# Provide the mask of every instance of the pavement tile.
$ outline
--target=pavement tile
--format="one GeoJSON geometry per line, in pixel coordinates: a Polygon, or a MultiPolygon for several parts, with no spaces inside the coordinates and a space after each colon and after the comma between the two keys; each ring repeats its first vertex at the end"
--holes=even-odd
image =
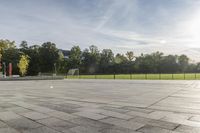
{"type": "Polygon", "coordinates": [[[114,126],[112,126],[112,127],[101,130],[101,133],[140,133],[136,131],[135,131],[125,128],[114,126]]]}
{"type": "Polygon", "coordinates": [[[40,113],[36,112],[27,112],[29,113],[25,113],[19,114],[30,119],[34,120],[38,120],[50,117],[50,116],[40,113]]]}
{"type": "Polygon", "coordinates": [[[1,112],[0,115],[0,120],[5,121],[9,121],[9,120],[21,118],[21,116],[13,112],[8,111],[6,112],[1,112]]]}
{"type": "Polygon", "coordinates": [[[200,127],[193,127],[184,125],[180,125],[179,127],[175,129],[175,131],[185,133],[200,133],[200,127]]]}
{"type": "MultiPolygon", "coordinates": [[[[71,131],[74,133],[101,133],[98,128],[87,126],[79,126],[71,128],[68,130],[71,131]]],[[[66,132],[64,131],[63,131],[64,133],[66,132]]],[[[68,132],[67,130],[66,133],[68,132]]]]}
{"type": "Polygon", "coordinates": [[[27,130],[23,131],[23,133],[62,133],[60,132],[59,132],[50,128],[46,127],[39,127],[39,128],[27,130]]]}
{"type": "Polygon", "coordinates": [[[146,133],[180,133],[178,132],[169,130],[160,128],[159,127],[149,126],[151,125],[147,125],[138,130],[139,132],[146,133]]]}
{"type": "Polygon", "coordinates": [[[11,111],[17,113],[21,113],[30,112],[31,110],[20,107],[11,107],[6,109],[7,111],[11,111]]]}
{"type": "Polygon", "coordinates": [[[8,126],[5,124],[7,123],[5,123],[1,121],[0,122],[0,128],[8,126]]]}
{"type": "Polygon", "coordinates": [[[106,116],[110,116],[113,117],[127,120],[135,117],[133,116],[132,116],[120,113],[116,112],[109,111],[103,110],[105,111],[102,111],[98,114],[102,114],[106,116]]]}
{"type": "Polygon", "coordinates": [[[200,122],[200,116],[194,116],[189,119],[189,120],[193,121],[200,122]]]}
{"type": "Polygon", "coordinates": [[[200,122],[192,121],[185,119],[178,119],[174,117],[165,117],[160,120],[165,121],[179,124],[190,126],[196,127],[200,127],[200,122]]]}
{"type": "Polygon", "coordinates": [[[47,119],[38,120],[37,122],[41,123],[42,124],[52,128],[58,131],[63,131],[73,127],[78,126],[76,124],[69,122],[65,121],[55,118],[45,118],[47,119]]]}
{"type": "Polygon", "coordinates": [[[55,111],[53,112],[48,113],[49,116],[51,116],[64,120],[68,120],[73,119],[79,117],[77,116],[63,112],[57,111],[55,111]]]}
{"type": "Polygon", "coordinates": [[[37,128],[43,126],[40,124],[25,118],[20,118],[12,120],[11,120],[6,123],[11,127],[21,131],[32,129],[37,128]]]}
{"type": "Polygon", "coordinates": [[[102,106],[104,107],[99,107],[102,109],[115,112],[120,113],[126,113],[130,111],[130,110],[125,109],[121,108],[112,107],[108,106],[102,106]]]}
{"type": "Polygon", "coordinates": [[[0,133],[20,133],[20,132],[12,128],[6,127],[8,128],[0,128],[0,133]]]}
{"type": "Polygon", "coordinates": [[[58,104],[60,105],[56,104],[52,104],[48,103],[49,104],[39,104],[42,105],[44,107],[46,107],[53,110],[60,111],[67,113],[71,113],[78,112],[74,109],[77,109],[75,107],[67,106],[64,104],[65,105],[58,104]]]}
{"type": "Polygon", "coordinates": [[[89,126],[99,128],[106,128],[112,126],[111,124],[104,123],[100,121],[94,120],[87,118],[80,117],[78,118],[77,118],[69,120],[69,121],[78,125],[85,126],[89,126]]]}
{"type": "Polygon", "coordinates": [[[122,109],[126,110],[139,112],[144,113],[148,113],[146,114],[151,113],[153,112],[153,110],[145,108],[138,108],[131,106],[125,106],[120,109],[122,109]]]}
{"type": "Polygon", "coordinates": [[[78,113],[73,113],[73,115],[77,115],[82,117],[91,118],[89,119],[99,120],[107,117],[107,116],[95,113],[89,112],[76,112],[78,113]]]}
{"type": "Polygon", "coordinates": [[[117,126],[130,129],[132,130],[136,130],[144,126],[146,124],[143,124],[131,121],[121,120],[123,119],[111,118],[112,117],[100,120],[102,122],[115,125],[116,126],[117,126]]]}
{"type": "Polygon", "coordinates": [[[159,127],[166,129],[172,130],[176,128],[176,126],[177,128],[179,124],[168,122],[159,120],[155,120],[141,117],[136,117],[136,118],[129,120],[132,121],[140,123],[149,125],[159,127]]]}

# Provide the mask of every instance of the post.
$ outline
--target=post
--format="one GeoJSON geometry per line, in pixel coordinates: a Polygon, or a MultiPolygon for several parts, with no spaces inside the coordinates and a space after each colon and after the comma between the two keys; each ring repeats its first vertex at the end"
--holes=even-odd
{"type": "Polygon", "coordinates": [[[80,72],[78,68],[78,76],[79,80],[81,77],[80,76],[80,72]]]}
{"type": "Polygon", "coordinates": [[[114,80],[116,77],[115,76],[115,72],[114,75],[114,80]]]}
{"type": "Polygon", "coordinates": [[[54,63],[55,75],[55,77],[57,72],[56,69],[56,63],[54,63]]]}
{"type": "Polygon", "coordinates": [[[2,73],[4,78],[6,78],[6,64],[7,63],[3,62],[2,69],[2,73]]]}
{"type": "Polygon", "coordinates": [[[12,77],[12,63],[9,63],[9,77],[12,77]]]}
{"type": "Polygon", "coordinates": [[[184,73],[184,81],[185,79],[185,71],[184,73]]]}

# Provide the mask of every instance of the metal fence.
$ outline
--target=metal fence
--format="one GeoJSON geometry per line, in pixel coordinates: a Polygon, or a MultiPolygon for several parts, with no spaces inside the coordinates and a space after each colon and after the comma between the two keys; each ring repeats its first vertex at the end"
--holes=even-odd
{"type": "Polygon", "coordinates": [[[160,74],[162,73],[158,74],[137,74],[131,73],[133,74],[112,74],[100,75],[96,74],[90,75],[69,75],[65,76],[65,78],[70,79],[131,79],[129,80],[134,79],[152,80],[196,80],[200,79],[200,73],[180,73],[172,74],[174,73],[168,74],[160,74]]]}

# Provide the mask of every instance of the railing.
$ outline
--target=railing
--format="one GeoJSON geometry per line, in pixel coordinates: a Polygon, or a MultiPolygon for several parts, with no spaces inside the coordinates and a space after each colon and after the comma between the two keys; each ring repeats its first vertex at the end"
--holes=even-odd
{"type": "Polygon", "coordinates": [[[199,80],[200,78],[200,73],[179,73],[177,74],[114,74],[100,75],[96,74],[98,75],[76,75],[78,76],[74,75],[75,76],[69,75],[65,76],[66,79],[131,79],[129,80],[133,79],[138,80],[136,79],[141,80],[199,80]]]}

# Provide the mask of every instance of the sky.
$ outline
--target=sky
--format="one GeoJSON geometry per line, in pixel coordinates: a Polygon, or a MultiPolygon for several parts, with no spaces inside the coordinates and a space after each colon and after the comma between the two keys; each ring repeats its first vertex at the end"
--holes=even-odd
{"type": "Polygon", "coordinates": [[[186,54],[194,60],[200,60],[200,0],[0,0],[0,39],[4,39],[15,40],[18,45],[22,40],[26,40],[30,45],[43,43],[49,41],[56,43],[58,48],[69,49],[74,45],[78,45],[83,49],[91,45],[95,45],[99,47],[99,49],[111,49],[116,53],[124,53],[127,51],[133,51],[137,54],[144,53],[149,53],[157,51],[161,51],[167,54],[186,54]]]}

